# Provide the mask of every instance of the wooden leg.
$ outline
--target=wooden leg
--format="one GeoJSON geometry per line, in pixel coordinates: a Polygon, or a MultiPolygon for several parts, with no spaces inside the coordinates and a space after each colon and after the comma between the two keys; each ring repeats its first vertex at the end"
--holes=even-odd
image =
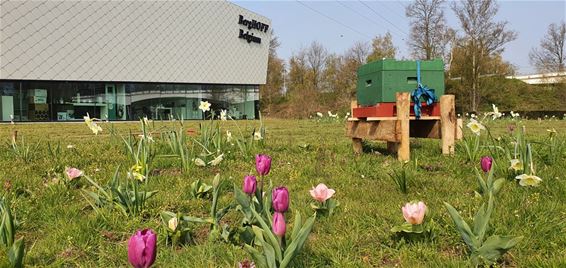
{"type": "Polygon", "coordinates": [[[455,110],[455,99],[454,95],[444,95],[440,97],[441,129],[441,133],[442,153],[446,155],[454,153],[455,140],[457,132],[457,126],[455,110]]]}
{"type": "Polygon", "coordinates": [[[457,119],[456,134],[456,140],[461,140],[463,137],[463,120],[460,118],[457,119]]]}
{"type": "Polygon", "coordinates": [[[388,140],[387,145],[387,152],[390,154],[397,154],[398,149],[399,145],[399,143],[395,142],[389,142],[388,140]]]}
{"type": "Polygon", "coordinates": [[[352,141],[354,153],[359,154],[361,154],[363,151],[362,143],[362,139],[358,138],[352,138],[352,141]]]}
{"type": "Polygon", "coordinates": [[[400,141],[397,153],[398,160],[402,161],[406,161],[410,160],[410,134],[409,129],[410,123],[409,119],[410,111],[410,96],[408,92],[396,93],[396,104],[397,120],[399,128],[398,134],[399,134],[398,140],[400,141]]]}

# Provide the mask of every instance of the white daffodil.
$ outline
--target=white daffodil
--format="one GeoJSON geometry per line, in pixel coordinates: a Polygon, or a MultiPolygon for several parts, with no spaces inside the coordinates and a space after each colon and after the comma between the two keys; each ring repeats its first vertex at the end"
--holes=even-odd
{"type": "Polygon", "coordinates": [[[201,101],[199,107],[199,109],[203,111],[204,112],[210,111],[210,108],[211,104],[207,101],[201,101]]]}
{"type": "Polygon", "coordinates": [[[551,128],[553,129],[546,129],[546,131],[552,134],[556,134],[557,132],[555,128],[551,128]]]}
{"type": "Polygon", "coordinates": [[[332,117],[332,115],[331,111],[329,111],[327,112],[329,117],[332,117]]]}
{"type": "Polygon", "coordinates": [[[226,132],[227,142],[231,142],[232,140],[232,134],[231,132],[227,130],[226,132]]]}
{"type": "Polygon", "coordinates": [[[175,217],[171,218],[168,222],[168,226],[170,230],[175,231],[176,230],[178,225],[178,221],[177,217],[175,217]]]}
{"type": "Polygon", "coordinates": [[[147,126],[149,126],[150,122],[150,121],[146,115],[144,118],[143,116],[143,123],[147,126]]]}
{"type": "Polygon", "coordinates": [[[227,119],[227,110],[221,110],[220,113],[220,118],[222,121],[226,121],[227,119]]]}
{"type": "Polygon", "coordinates": [[[320,112],[318,112],[316,113],[318,117],[322,118],[323,116],[324,115],[320,112]]]}
{"type": "Polygon", "coordinates": [[[519,180],[519,184],[522,186],[538,186],[542,180],[540,177],[533,175],[521,174],[523,175],[516,176],[515,179],[519,180]]]}
{"type": "Polygon", "coordinates": [[[494,104],[492,104],[493,111],[492,114],[492,119],[494,120],[499,118],[503,116],[503,114],[499,112],[498,107],[494,104]]]}
{"type": "Polygon", "coordinates": [[[195,158],[194,160],[193,158],[193,163],[194,161],[195,165],[204,167],[205,165],[206,167],[206,163],[203,160],[199,158],[195,158]]]}
{"type": "Polygon", "coordinates": [[[215,166],[219,164],[223,159],[223,154],[221,154],[214,159],[207,164],[209,164],[213,166],[215,166]]]}
{"type": "Polygon", "coordinates": [[[509,169],[511,169],[515,171],[522,171],[524,168],[522,161],[518,159],[513,159],[509,162],[511,162],[511,165],[509,169]]]}
{"type": "Polygon", "coordinates": [[[66,148],[69,149],[74,149],[75,147],[75,145],[69,144],[69,146],[68,144],[66,148]]]}
{"type": "Polygon", "coordinates": [[[471,115],[470,113],[470,117],[474,119],[477,118],[477,115],[472,113],[471,115]]]}
{"type": "Polygon", "coordinates": [[[263,139],[262,135],[261,134],[261,133],[256,131],[253,136],[254,138],[254,140],[258,141],[263,139]]]}
{"type": "Polygon", "coordinates": [[[479,136],[481,131],[481,130],[485,130],[485,127],[480,123],[474,119],[470,119],[470,121],[467,125],[468,128],[475,134],[479,136]]]}

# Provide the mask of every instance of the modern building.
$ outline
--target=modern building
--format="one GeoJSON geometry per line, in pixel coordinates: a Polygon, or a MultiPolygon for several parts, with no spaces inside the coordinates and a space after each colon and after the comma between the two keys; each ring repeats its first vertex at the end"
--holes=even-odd
{"type": "Polygon", "coordinates": [[[182,118],[187,119],[201,119],[209,116],[198,109],[200,101],[209,101],[217,115],[223,108],[235,119],[253,119],[258,117],[259,85],[265,83],[269,43],[271,32],[269,19],[226,1],[154,0],[107,1],[95,0],[71,0],[59,1],[45,0],[23,1],[1,0],[0,5],[0,121],[57,121],[80,120],[88,113],[93,117],[112,120],[136,120],[144,116],[154,119],[182,118]]]}

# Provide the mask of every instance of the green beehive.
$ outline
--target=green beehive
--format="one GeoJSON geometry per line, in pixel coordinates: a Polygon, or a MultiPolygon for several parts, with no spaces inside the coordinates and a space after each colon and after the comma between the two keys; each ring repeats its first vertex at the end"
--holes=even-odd
{"type": "MultiPolygon", "coordinates": [[[[359,67],[357,73],[358,77],[357,88],[357,97],[358,105],[365,106],[372,106],[378,103],[385,102],[396,102],[396,92],[411,92],[417,88],[417,61],[399,61],[392,59],[385,59],[366,64],[359,67]]],[[[444,84],[444,68],[443,61],[439,59],[425,61],[420,61],[421,84],[428,87],[429,89],[433,89],[437,98],[444,94],[445,89],[444,84]]]]}

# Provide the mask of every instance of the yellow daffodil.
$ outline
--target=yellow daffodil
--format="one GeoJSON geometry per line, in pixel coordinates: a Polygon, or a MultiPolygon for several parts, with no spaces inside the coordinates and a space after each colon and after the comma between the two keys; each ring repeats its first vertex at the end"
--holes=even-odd
{"type": "Polygon", "coordinates": [[[467,125],[468,128],[475,134],[479,136],[481,131],[481,130],[485,130],[485,127],[480,123],[474,119],[470,119],[470,121],[467,125]]]}
{"type": "Polygon", "coordinates": [[[515,171],[522,171],[524,168],[522,161],[518,159],[513,159],[509,162],[511,162],[511,165],[509,169],[513,169],[515,171]]]}
{"type": "Polygon", "coordinates": [[[102,132],[102,128],[98,125],[96,124],[95,120],[98,120],[95,118],[90,118],[89,114],[87,112],[87,115],[83,117],[86,125],[90,128],[92,132],[96,135],[100,132],[102,132]]]}
{"type": "Polygon", "coordinates": [[[516,176],[515,179],[519,180],[519,184],[522,186],[538,186],[542,180],[540,177],[533,175],[521,174],[523,175],[516,176]]]}

